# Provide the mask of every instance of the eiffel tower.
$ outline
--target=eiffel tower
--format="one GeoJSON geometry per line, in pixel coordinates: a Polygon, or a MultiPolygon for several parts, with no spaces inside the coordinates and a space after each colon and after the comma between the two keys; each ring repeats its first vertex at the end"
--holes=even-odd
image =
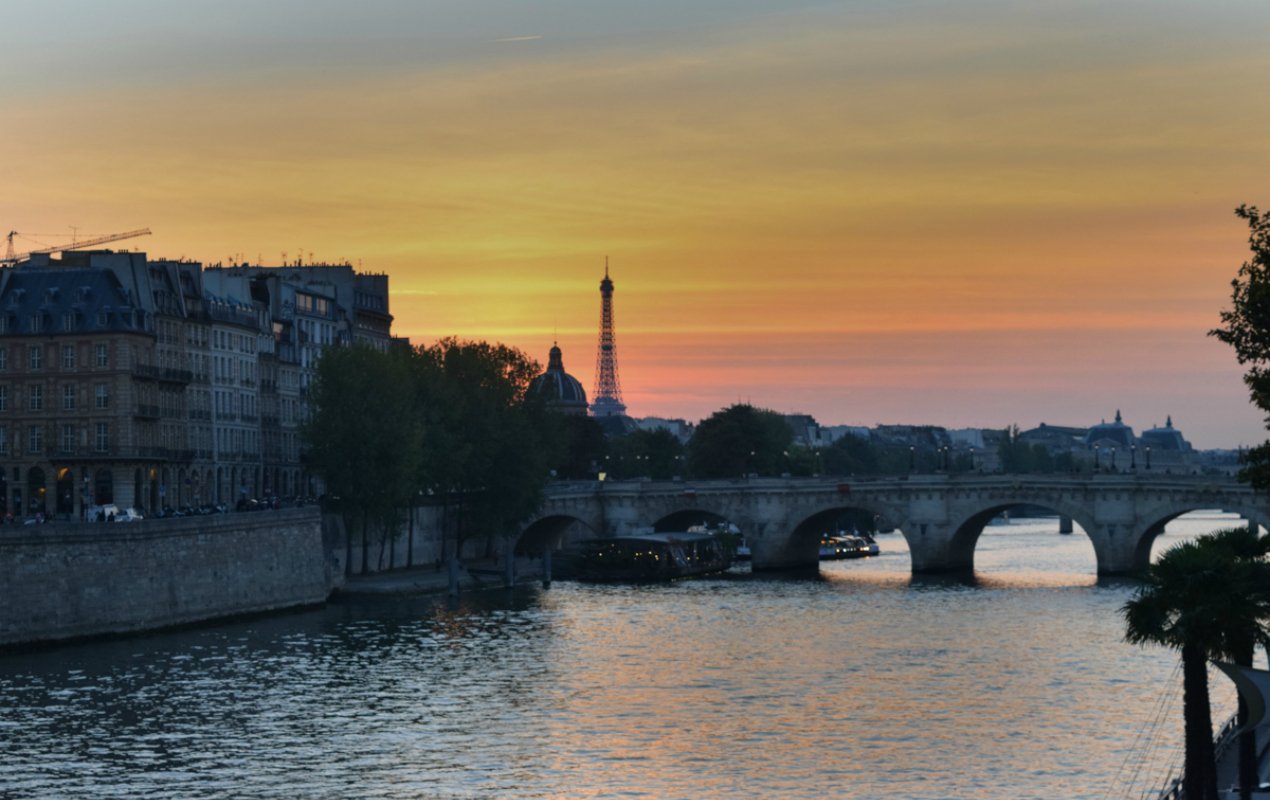
{"type": "Polygon", "coordinates": [[[595,386],[592,396],[591,412],[594,417],[621,416],[625,414],[626,408],[622,401],[618,371],[612,305],[613,283],[609,276],[607,256],[604,277],[600,284],[602,303],[599,344],[597,353],[595,386]]]}

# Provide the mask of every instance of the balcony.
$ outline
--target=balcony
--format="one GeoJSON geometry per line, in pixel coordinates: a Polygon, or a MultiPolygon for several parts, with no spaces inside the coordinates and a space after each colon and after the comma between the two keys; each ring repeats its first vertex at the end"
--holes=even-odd
{"type": "Polygon", "coordinates": [[[193,373],[189,370],[176,369],[167,367],[159,367],[152,365],[138,364],[133,366],[132,373],[133,377],[144,380],[153,380],[165,382],[187,384],[193,381],[193,373]]]}
{"type": "Polygon", "coordinates": [[[149,419],[156,419],[160,417],[160,409],[158,405],[142,404],[136,404],[133,416],[135,417],[149,419]]]}

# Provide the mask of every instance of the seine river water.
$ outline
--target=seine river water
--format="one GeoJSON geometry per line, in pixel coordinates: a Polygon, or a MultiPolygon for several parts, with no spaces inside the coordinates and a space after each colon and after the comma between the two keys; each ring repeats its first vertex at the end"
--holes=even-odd
{"type": "MultiPolygon", "coordinates": [[[[913,579],[902,535],[882,535],[876,559],[823,563],[819,578],[772,578],[744,573],[658,586],[595,586],[566,583],[470,596],[455,607],[428,597],[336,602],[322,610],[171,633],[0,656],[0,797],[457,798],[859,798],[1002,800],[1142,797],[1180,763],[1180,693],[1175,653],[1125,645],[1119,608],[1131,594],[1132,583],[1095,580],[1093,548],[1082,534],[1058,535],[1056,520],[1026,520],[990,526],[979,542],[973,581],[913,579]]],[[[1238,520],[1213,512],[1172,522],[1156,548],[1238,520]]],[[[1233,706],[1233,693],[1214,677],[1215,717],[1224,717],[1233,706]]]]}

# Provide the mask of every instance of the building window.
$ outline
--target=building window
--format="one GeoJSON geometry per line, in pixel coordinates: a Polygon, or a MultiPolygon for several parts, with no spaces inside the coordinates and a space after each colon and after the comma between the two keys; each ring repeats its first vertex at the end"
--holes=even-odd
{"type": "Polygon", "coordinates": [[[107,384],[97,384],[95,387],[95,409],[105,409],[109,407],[109,396],[107,384]]]}
{"type": "Polygon", "coordinates": [[[8,385],[0,385],[0,412],[7,411],[7,405],[8,385]]]}
{"type": "Polygon", "coordinates": [[[97,344],[95,348],[96,366],[100,368],[104,368],[109,366],[108,347],[106,344],[97,344]]]}
{"type": "Polygon", "coordinates": [[[109,424],[104,422],[100,422],[96,424],[95,433],[95,446],[96,452],[103,453],[108,451],[109,447],[109,424]]]}
{"type": "Polygon", "coordinates": [[[43,408],[43,386],[36,385],[29,388],[29,410],[34,411],[41,411],[43,408]]]}
{"type": "Polygon", "coordinates": [[[38,345],[29,347],[29,358],[28,363],[30,369],[37,370],[42,368],[43,347],[38,345]]]}
{"type": "Polygon", "coordinates": [[[42,332],[43,326],[43,314],[32,314],[30,318],[31,333],[38,333],[42,332]]]}
{"type": "Polygon", "coordinates": [[[62,453],[67,454],[73,453],[75,449],[75,429],[73,425],[65,424],[61,426],[61,439],[60,444],[62,453]]]}
{"type": "Polygon", "coordinates": [[[0,454],[8,454],[8,447],[7,426],[0,426],[0,454]]]}
{"type": "Polygon", "coordinates": [[[67,384],[63,386],[62,401],[62,410],[74,410],[76,405],[76,386],[73,384],[67,384]]]}
{"type": "Polygon", "coordinates": [[[7,370],[7,356],[8,348],[0,345],[0,370],[7,370]]]}
{"type": "Polygon", "coordinates": [[[62,350],[62,369],[74,369],[75,365],[75,349],[74,345],[63,345],[62,350]]]}
{"type": "Polygon", "coordinates": [[[68,312],[63,315],[63,331],[72,331],[75,329],[76,317],[75,312],[68,312]]]}
{"type": "Polygon", "coordinates": [[[33,426],[28,431],[28,452],[32,454],[39,454],[43,452],[43,428],[40,426],[33,426]]]}

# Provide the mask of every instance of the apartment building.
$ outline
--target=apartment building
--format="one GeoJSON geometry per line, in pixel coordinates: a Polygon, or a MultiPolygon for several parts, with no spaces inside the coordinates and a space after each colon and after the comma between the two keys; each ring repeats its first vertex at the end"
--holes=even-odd
{"type": "Polygon", "coordinates": [[[195,262],[148,260],[143,252],[71,251],[58,260],[42,254],[0,272],[0,504],[4,513],[80,518],[89,506],[110,503],[153,513],[162,507],[224,503],[271,495],[316,494],[321,488],[302,464],[299,432],[322,349],[358,341],[386,349],[391,341],[387,275],[358,275],[347,265],[205,268],[195,262]]]}

